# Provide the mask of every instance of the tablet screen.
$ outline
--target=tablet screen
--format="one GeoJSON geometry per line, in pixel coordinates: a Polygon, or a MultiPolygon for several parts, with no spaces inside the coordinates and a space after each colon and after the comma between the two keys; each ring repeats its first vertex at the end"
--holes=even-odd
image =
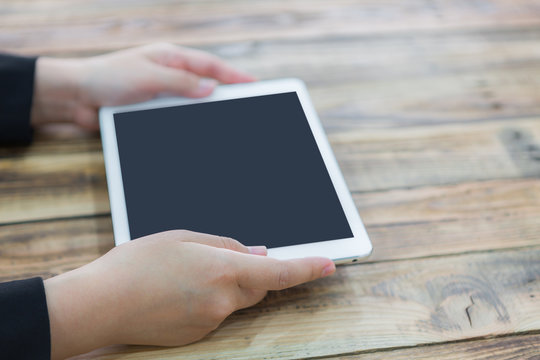
{"type": "Polygon", "coordinates": [[[269,248],[354,237],[314,138],[296,92],[285,93],[114,114],[114,119],[131,239],[166,230],[183,229],[235,238],[246,245],[265,245],[269,248]]]}

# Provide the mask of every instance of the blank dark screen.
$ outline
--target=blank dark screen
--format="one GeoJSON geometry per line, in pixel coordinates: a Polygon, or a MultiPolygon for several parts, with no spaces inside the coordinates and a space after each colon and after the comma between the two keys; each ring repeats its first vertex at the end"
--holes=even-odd
{"type": "Polygon", "coordinates": [[[114,114],[114,117],[131,239],[166,230],[181,229],[232,237],[247,245],[262,245],[276,247],[352,237],[352,233],[296,93],[286,93],[114,114]]]}

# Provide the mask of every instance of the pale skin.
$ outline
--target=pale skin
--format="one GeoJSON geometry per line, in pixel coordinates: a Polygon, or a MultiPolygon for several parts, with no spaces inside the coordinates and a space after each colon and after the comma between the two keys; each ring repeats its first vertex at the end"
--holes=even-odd
{"type": "MultiPolygon", "coordinates": [[[[100,258],[82,267],[46,280],[45,289],[50,320],[52,359],[61,359],[112,344],[137,344],[175,346],[187,344],[198,340],[217,327],[232,312],[258,303],[269,290],[280,290],[335,273],[335,264],[328,258],[307,258],[284,261],[267,258],[265,246],[247,247],[233,239],[183,230],[175,230],[151,235],[116,247],[100,258]]],[[[38,58],[31,122],[34,127],[56,122],[71,122],[89,130],[99,129],[97,111],[100,106],[126,104],[150,99],[162,93],[193,97],[208,96],[218,83],[231,83],[253,81],[253,77],[232,68],[216,57],[203,52],[167,44],[155,44],[85,59],[64,59],[38,58]]]]}

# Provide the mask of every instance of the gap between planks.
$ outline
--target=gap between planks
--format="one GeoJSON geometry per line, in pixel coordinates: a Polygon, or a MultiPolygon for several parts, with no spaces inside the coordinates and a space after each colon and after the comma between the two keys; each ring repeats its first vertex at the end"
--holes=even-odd
{"type": "MultiPolygon", "coordinates": [[[[306,360],[335,359],[346,360],[375,358],[380,359],[413,358],[418,359],[418,357],[410,357],[413,355],[421,355],[418,353],[423,353],[421,358],[453,359],[457,359],[454,348],[470,345],[484,345],[495,348],[500,347],[504,349],[507,345],[506,342],[511,342],[516,338],[530,340],[531,346],[526,351],[531,350],[529,355],[535,354],[540,355],[540,348],[535,346],[536,350],[533,349],[533,342],[536,344],[540,343],[540,330],[535,330],[531,331],[519,332],[508,334],[473,338],[435,343],[431,343],[408,346],[386,348],[374,350],[369,350],[345,354],[338,354],[331,356],[309,357],[294,360],[306,360]],[[444,347],[447,350],[443,355],[444,347]],[[433,357],[429,356],[430,352],[433,357]],[[411,352],[416,354],[408,353],[411,352]]],[[[498,359],[497,354],[491,353],[489,356],[481,357],[483,359],[498,359]]],[[[518,351],[522,351],[522,349],[512,349],[508,352],[518,351]]]]}

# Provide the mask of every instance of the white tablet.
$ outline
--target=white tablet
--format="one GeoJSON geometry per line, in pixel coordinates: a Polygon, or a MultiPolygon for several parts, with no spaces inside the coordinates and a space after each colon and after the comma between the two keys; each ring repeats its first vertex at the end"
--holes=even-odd
{"type": "Polygon", "coordinates": [[[101,108],[100,121],[115,240],[117,245],[150,234],[173,229],[183,229],[235,238],[247,246],[266,245],[269,249],[269,256],[282,259],[316,256],[329,257],[337,263],[355,262],[371,254],[372,246],[304,85],[299,79],[282,79],[250,83],[219,86],[211,96],[202,99],[164,98],[127,106],[101,108]]]}

